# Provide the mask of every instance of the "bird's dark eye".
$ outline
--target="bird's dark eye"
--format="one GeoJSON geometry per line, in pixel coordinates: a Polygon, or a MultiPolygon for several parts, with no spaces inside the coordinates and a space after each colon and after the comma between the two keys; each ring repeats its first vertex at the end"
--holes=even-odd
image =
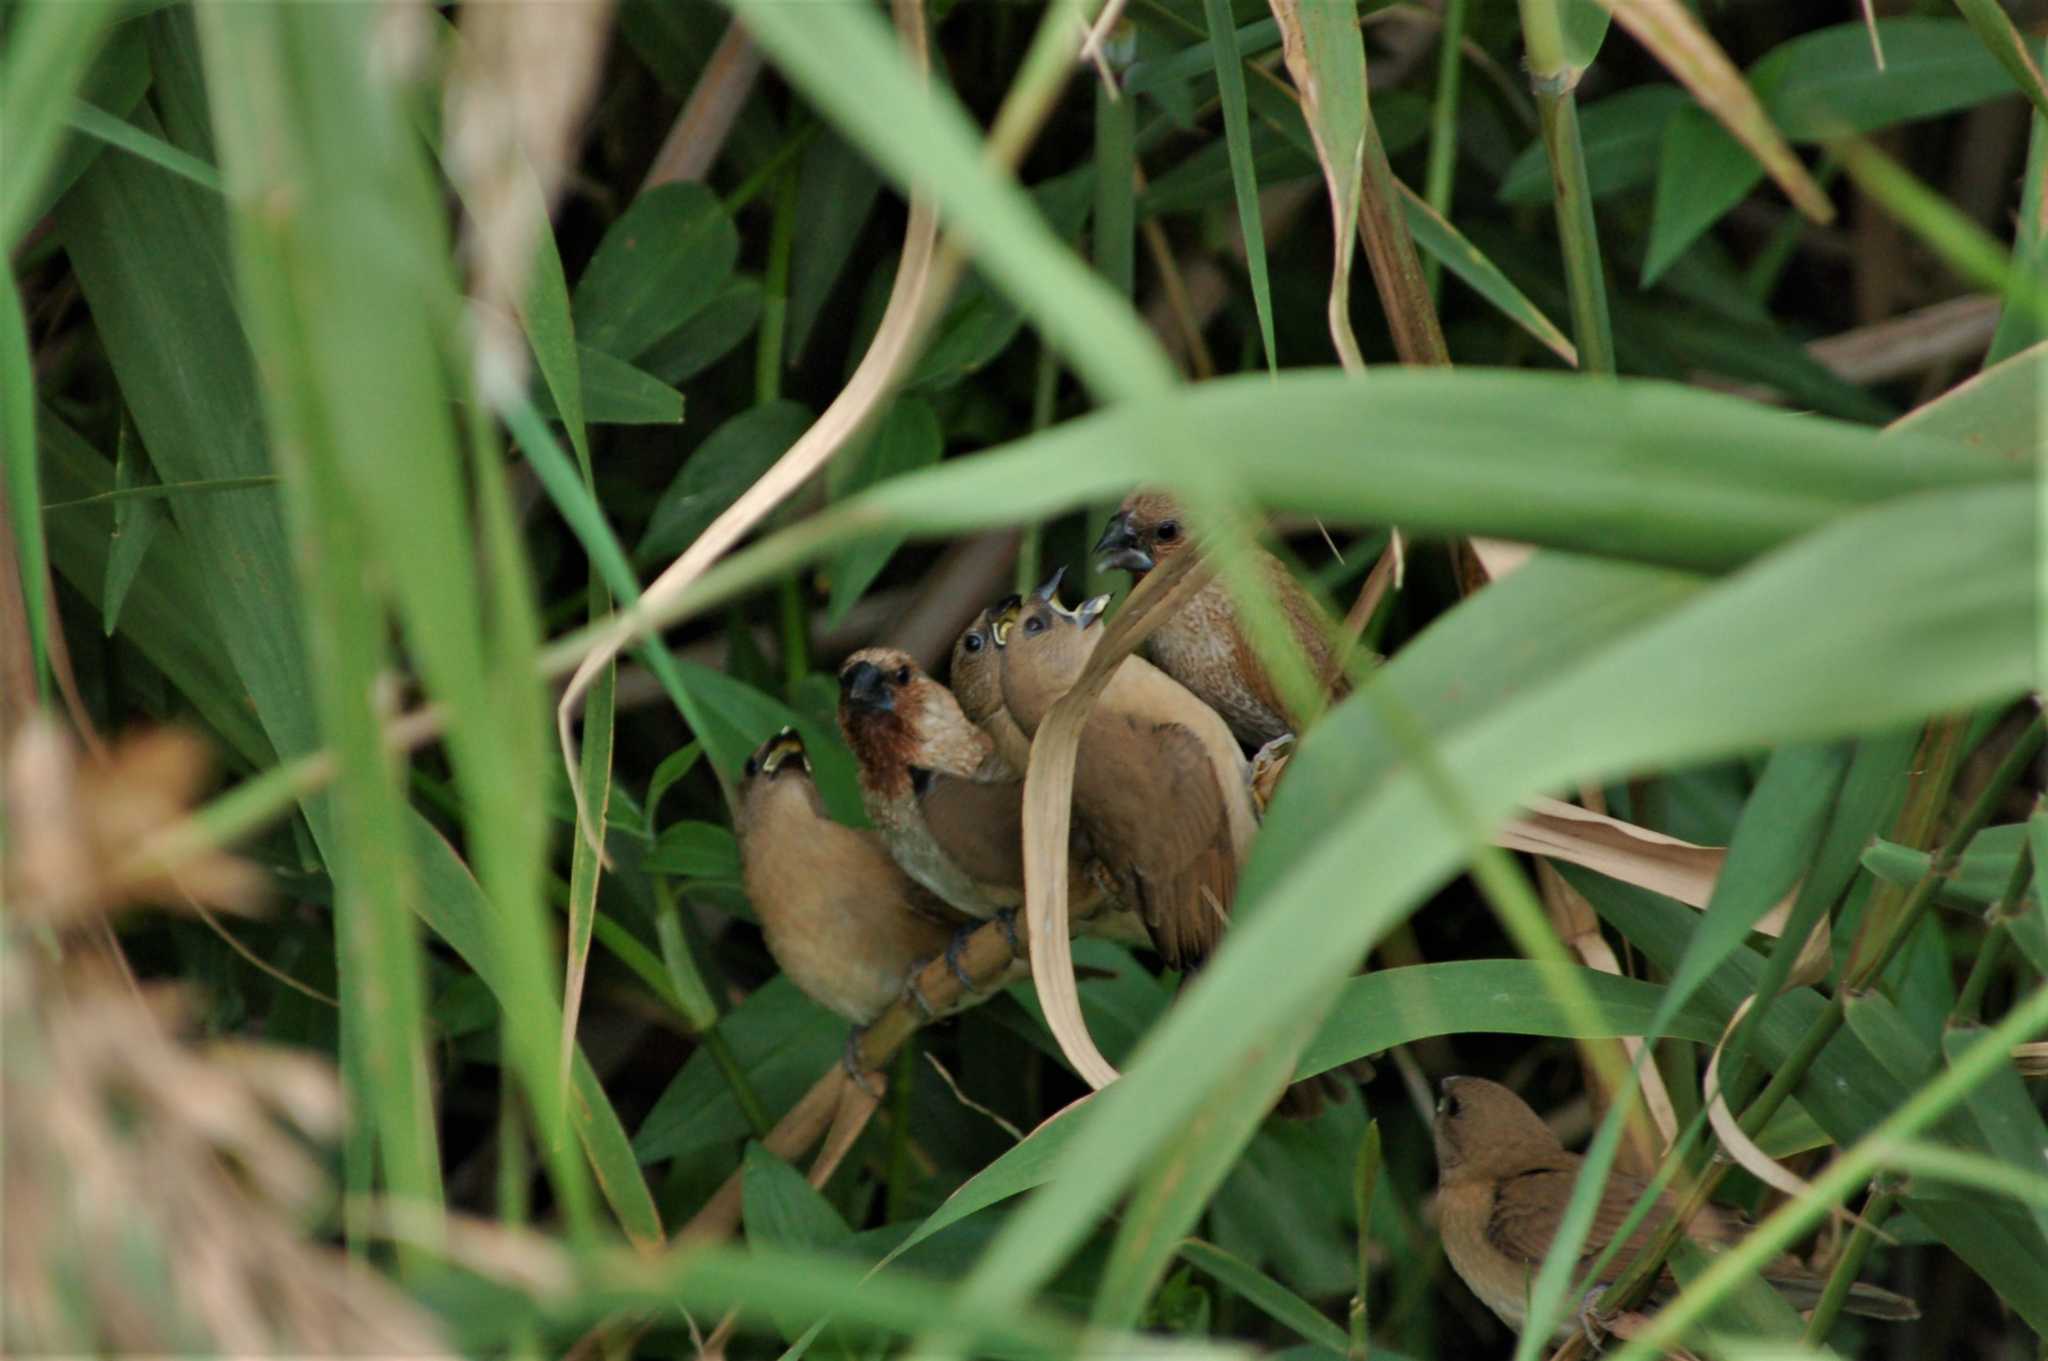
{"type": "Polygon", "coordinates": [[[977,633],[971,633],[966,636],[963,645],[965,650],[970,653],[977,653],[983,649],[984,639],[977,633]]]}
{"type": "Polygon", "coordinates": [[[1026,618],[1023,622],[1023,629],[1026,634],[1035,635],[1044,632],[1047,625],[1043,616],[1033,615],[1026,618]]]}
{"type": "Polygon", "coordinates": [[[1155,537],[1158,543],[1171,543],[1177,541],[1180,535],[1180,527],[1176,521],[1168,520],[1160,523],[1155,532],[1155,537]]]}
{"type": "Polygon", "coordinates": [[[745,776],[750,778],[757,774],[759,767],[757,759],[753,757],[749,757],[745,763],[744,771],[745,776]]]}
{"type": "Polygon", "coordinates": [[[1454,1120],[1458,1118],[1461,1112],[1460,1102],[1454,1094],[1446,1094],[1442,1099],[1440,1105],[1441,1113],[1447,1118],[1454,1120]]]}
{"type": "Polygon", "coordinates": [[[911,672],[909,667],[900,667],[895,674],[895,683],[899,685],[908,685],[911,680],[911,672]]]}

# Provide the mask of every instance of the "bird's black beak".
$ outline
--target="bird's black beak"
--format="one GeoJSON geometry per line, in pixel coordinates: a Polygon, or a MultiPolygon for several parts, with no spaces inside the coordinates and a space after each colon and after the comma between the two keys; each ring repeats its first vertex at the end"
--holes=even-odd
{"type": "Polygon", "coordinates": [[[1141,575],[1155,567],[1154,559],[1143,550],[1131,528],[1129,512],[1119,512],[1111,517],[1093,550],[1097,557],[1097,569],[1103,571],[1122,570],[1141,575]]]}
{"type": "Polygon", "coordinates": [[[863,661],[846,669],[840,676],[842,692],[847,702],[858,708],[872,711],[893,712],[893,696],[884,673],[872,663],[863,661]]]}
{"type": "Polygon", "coordinates": [[[1063,565],[1054,571],[1051,576],[1034,591],[1033,595],[1034,599],[1051,601],[1055,599],[1066,569],[1063,565]]]}

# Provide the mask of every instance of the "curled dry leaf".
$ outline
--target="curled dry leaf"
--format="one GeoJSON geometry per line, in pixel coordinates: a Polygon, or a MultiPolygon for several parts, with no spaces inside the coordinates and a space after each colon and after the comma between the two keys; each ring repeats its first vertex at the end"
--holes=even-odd
{"type": "MultiPolygon", "coordinates": [[[[1728,1156],[1757,1179],[1797,1200],[1814,1194],[1814,1186],[1770,1157],[1742,1128],[1725,1101],[1719,1080],[1718,1066],[1728,1042],[1757,999],[1754,994],[1744,1000],[1731,1017],[1711,1055],[1703,1077],[1703,1097],[1706,1101],[1709,1121],[1728,1156]]],[[[1830,1214],[1876,1233],[1885,1243],[1894,1241],[1890,1236],[1840,1205],[1830,1209],[1830,1214]]]]}
{"type": "Polygon", "coordinates": [[[133,853],[163,831],[181,824],[188,809],[207,786],[211,763],[205,744],[192,734],[173,728],[146,729],[123,737],[103,761],[82,760],[75,741],[53,720],[39,715],[23,725],[6,757],[0,804],[9,830],[3,889],[14,920],[72,929],[112,910],[135,904],[177,905],[187,898],[226,910],[250,911],[260,902],[265,881],[252,865],[216,850],[204,850],[170,864],[133,853]]]}
{"type": "Polygon", "coordinates": [[[1079,1074],[1098,1090],[1119,1075],[1093,1042],[1080,1009],[1067,918],[1067,857],[1078,741],[1093,706],[1116,669],[1160,622],[1213,579],[1214,571],[1191,554],[1175,554],[1146,575],[1111,621],[1074,687],[1054,705],[1033,740],[1025,784],[1023,816],[1027,919],[1032,978],[1050,1029],[1079,1074]]]}

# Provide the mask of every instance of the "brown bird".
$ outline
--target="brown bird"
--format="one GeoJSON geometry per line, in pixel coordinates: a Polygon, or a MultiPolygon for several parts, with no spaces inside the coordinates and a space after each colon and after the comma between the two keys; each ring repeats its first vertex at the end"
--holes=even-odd
{"type": "Polygon", "coordinates": [[[859,766],[863,804],[894,858],[909,875],[959,911],[983,921],[1022,902],[1021,789],[1015,773],[996,755],[993,739],[967,719],[952,691],[926,675],[907,653],[877,646],[856,652],[841,665],[839,724],[859,766]]]}
{"type": "MultiPolygon", "coordinates": [[[[1078,747],[1074,786],[1075,825],[1116,880],[1119,898],[1143,917],[1156,947],[1174,969],[1192,969],[1213,950],[1219,940],[1256,825],[1243,757],[1217,713],[1162,671],[1136,656],[1122,662],[1092,710],[1078,747]]],[[[1002,687],[1006,706],[1026,734],[1034,736],[1052,705],[1074,685],[1102,636],[1096,625],[1108,600],[1099,596],[1070,611],[1057,603],[1057,573],[1000,629],[1002,687]]]]}
{"type": "MultiPolygon", "coordinates": [[[[1169,676],[1138,656],[1125,658],[1094,706],[1076,749],[1073,836],[1085,839],[1127,906],[1136,909],[1160,954],[1177,970],[1194,970],[1213,951],[1220,939],[1256,826],[1245,761],[1221,716],[1169,676]]],[[[1072,688],[1103,634],[1095,626],[1108,600],[1098,596],[1069,611],[1056,602],[1057,573],[1012,618],[995,621],[1006,704],[1025,732],[1034,736],[1054,702],[1072,688]]],[[[1352,1080],[1370,1080],[1372,1067],[1363,1061],[1342,1071],[1317,1075],[1287,1087],[1277,1108],[1293,1119],[1314,1117],[1329,1099],[1347,1098],[1352,1080]]]]}
{"type": "MultiPolygon", "coordinates": [[[[859,764],[863,803],[893,857],[913,878],[961,914],[1011,923],[1024,898],[1021,770],[1013,770],[995,751],[993,738],[969,721],[953,692],[923,673],[907,653],[872,647],[852,655],[841,667],[840,725],[859,764]]],[[[1086,839],[1077,839],[1069,845],[1069,921],[1090,935],[1133,943],[1147,939],[1142,924],[1115,903],[1105,871],[1092,860],[1086,839]]],[[[1022,949],[1012,925],[1012,948],[1022,949]]]]}
{"type": "Polygon", "coordinates": [[[967,717],[989,735],[1003,761],[1021,778],[1028,765],[1030,741],[1004,706],[1001,685],[1000,660],[995,645],[995,630],[999,620],[1006,624],[1022,606],[1022,597],[1014,594],[985,609],[956,642],[951,659],[949,675],[950,687],[967,717]]]}
{"type": "MultiPolygon", "coordinates": [[[[1529,1287],[1555,1237],[1584,1159],[1567,1151],[1549,1126],[1514,1091],[1485,1079],[1455,1076],[1442,1080],[1434,1128],[1439,1171],[1438,1228],[1453,1267],[1475,1295],[1512,1329],[1522,1329],[1529,1287]]],[[[1578,1267],[1582,1279],[1629,1214],[1649,1183],[1629,1173],[1611,1171],[1600,1197],[1578,1267]]],[[[1677,1209],[1668,1196],[1662,1196],[1598,1278],[1577,1281],[1579,1291],[1609,1284],[1625,1270],[1634,1254],[1668,1222],[1677,1209]]],[[[1763,1278],[1797,1307],[1812,1307],[1826,1283],[1788,1256],[1764,1269],[1763,1278]]],[[[1710,1248],[1731,1245],[1751,1227],[1745,1217],[1732,1210],[1708,1204],[1690,1221],[1688,1235],[1710,1248]]],[[[1861,1283],[1852,1286],[1846,1307],[1853,1313],[1891,1321],[1918,1318],[1919,1307],[1910,1299],[1861,1283]]],[[[1668,1269],[1653,1290],[1652,1300],[1667,1300],[1677,1287],[1668,1269]]],[[[1558,1330],[1560,1338],[1572,1330],[1569,1323],[1558,1330]]]]}
{"type": "MultiPolygon", "coordinates": [[[[1193,595],[1150,634],[1141,648],[1146,657],[1222,715],[1239,741],[1254,751],[1286,733],[1298,731],[1296,720],[1288,714],[1272,678],[1252,646],[1240,620],[1237,605],[1220,578],[1193,595]]],[[[1136,580],[1173,555],[1196,547],[1181,508],[1164,493],[1142,490],[1129,495],[1109,521],[1094,550],[1100,570],[1126,570],[1136,580]]],[[[1277,557],[1254,546],[1255,563],[1319,681],[1330,672],[1334,626],[1321,606],[1277,557]]],[[[1348,681],[1340,674],[1332,686],[1336,698],[1348,693],[1348,681]]]]}
{"type": "Polygon", "coordinates": [[[926,962],[945,951],[954,934],[946,907],[900,869],[875,833],[838,824],[825,812],[800,735],[787,727],[760,747],[746,764],[735,821],[745,890],[758,915],[769,951],[789,978],[814,1001],[861,1026],[871,1021],[902,993],[907,979],[926,962]]]}

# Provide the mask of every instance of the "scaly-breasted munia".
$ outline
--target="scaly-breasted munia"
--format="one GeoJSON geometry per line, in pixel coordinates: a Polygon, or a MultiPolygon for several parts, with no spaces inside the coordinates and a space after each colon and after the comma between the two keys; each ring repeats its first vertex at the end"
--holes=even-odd
{"type": "Polygon", "coordinates": [[[840,728],[859,765],[859,782],[865,808],[896,861],[909,875],[959,911],[984,921],[1022,901],[1021,790],[1017,776],[995,752],[993,739],[967,719],[952,691],[926,675],[907,653],[878,646],[853,653],[840,667],[840,728]]]}
{"type": "Polygon", "coordinates": [[[824,809],[801,738],[786,728],[759,748],[746,764],[735,821],[745,891],[759,917],[769,952],[795,985],[818,1003],[861,1026],[871,1021],[901,994],[907,979],[925,962],[944,952],[953,936],[947,907],[903,872],[874,832],[836,823],[824,809]]]}
{"type": "MultiPolygon", "coordinates": [[[[1516,1093],[1490,1080],[1456,1076],[1443,1079],[1434,1125],[1439,1172],[1438,1229],[1451,1264],[1475,1295],[1511,1328],[1521,1331],[1530,1284],[1555,1238],[1584,1160],[1566,1149],[1548,1125],[1516,1093]]],[[[1583,1277],[1626,1219],[1649,1183],[1631,1174],[1611,1170],[1600,1196],[1577,1269],[1583,1277]]],[[[1676,1208],[1668,1196],[1662,1196],[1599,1277],[1575,1281],[1577,1291],[1609,1284],[1625,1270],[1639,1249],[1668,1223],[1676,1208]]],[[[1739,1212],[1706,1204],[1688,1225],[1689,1238],[1713,1248],[1732,1244],[1751,1227],[1739,1212]]],[[[1825,1283],[1789,1256],[1764,1269],[1764,1279],[1797,1306],[1811,1307],[1825,1283]]],[[[1860,1283],[1851,1288],[1846,1309],[1874,1318],[1899,1320],[1919,1317],[1918,1306],[1910,1299],[1860,1283]]],[[[1667,1269],[1654,1289],[1653,1299],[1668,1299],[1676,1285],[1667,1269]]],[[[1568,1322],[1559,1328],[1560,1337],[1572,1330],[1568,1322]]]]}
{"type": "MultiPolygon", "coordinates": [[[[1243,758],[1219,714],[1159,669],[1133,656],[1121,663],[1093,708],[1078,745],[1074,782],[1075,825],[1116,881],[1119,898],[1144,919],[1156,947],[1174,969],[1190,969],[1208,955],[1220,938],[1256,825],[1243,758]]],[[[1034,736],[1052,705],[1074,685],[1103,633],[1096,626],[1107,599],[1099,596],[1069,611],[1054,599],[1057,577],[1026,603],[1002,631],[1002,685],[1006,706],[1023,731],[1034,736]]]]}
{"type": "Polygon", "coordinates": [[[949,685],[967,717],[989,735],[1002,759],[1021,778],[1029,762],[1029,740],[1004,705],[994,631],[998,620],[1008,621],[1021,608],[1022,596],[1013,595],[985,609],[956,642],[950,662],[949,685]]]}
{"type": "MultiPolygon", "coordinates": [[[[1252,646],[1232,596],[1220,578],[1207,584],[1154,629],[1142,646],[1143,655],[1221,714],[1238,740],[1253,751],[1296,728],[1267,669],[1252,646]]],[[[1173,555],[1195,547],[1187,522],[1179,506],[1166,494],[1142,490],[1126,498],[1094,547],[1100,569],[1129,571],[1135,581],[1173,555]]],[[[1301,647],[1319,684],[1330,671],[1334,629],[1324,610],[1278,558],[1255,546],[1252,551],[1258,572],[1284,614],[1288,629],[1301,647]]],[[[1340,673],[1332,681],[1333,695],[1348,693],[1348,680],[1340,673]]]]}

